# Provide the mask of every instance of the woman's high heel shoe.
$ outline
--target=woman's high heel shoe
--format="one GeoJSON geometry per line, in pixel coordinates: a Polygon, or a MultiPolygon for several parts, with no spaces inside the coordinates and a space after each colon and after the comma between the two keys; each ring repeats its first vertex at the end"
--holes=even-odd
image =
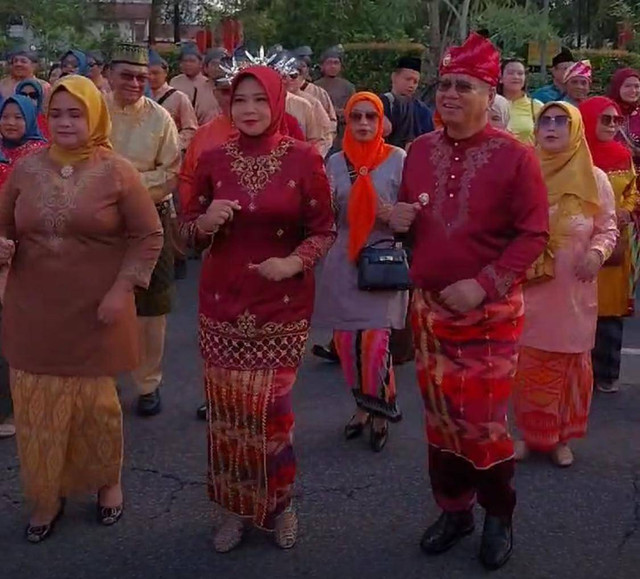
{"type": "Polygon", "coordinates": [[[53,534],[56,524],[63,515],[66,503],[64,498],[60,500],[60,507],[56,515],[50,523],[43,525],[32,525],[30,524],[26,527],[25,534],[27,541],[33,544],[37,544],[41,543],[47,539],[53,534]]]}
{"type": "Polygon", "coordinates": [[[347,424],[344,429],[345,438],[348,440],[352,440],[361,436],[365,428],[370,422],[370,416],[368,416],[364,422],[356,421],[356,415],[353,415],[349,422],[347,424]]]}

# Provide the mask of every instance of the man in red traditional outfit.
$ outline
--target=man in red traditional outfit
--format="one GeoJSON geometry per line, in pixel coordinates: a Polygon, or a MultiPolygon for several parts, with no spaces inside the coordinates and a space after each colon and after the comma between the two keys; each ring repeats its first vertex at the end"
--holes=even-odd
{"type": "Polygon", "coordinates": [[[514,473],[514,447],[507,428],[507,408],[516,366],[516,347],[522,329],[523,311],[521,283],[528,268],[542,252],[548,239],[548,202],[540,168],[534,153],[507,134],[488,125],[488,111],[496,93],[500,70],[500,56],[492,43],[473,33],[463,46],[451,48],[442,60],[436,104],[445,128],[415,139],[406,160],[399,202],[394,209],[390,224],[398,233],[408,232],[413,245],[412,276],[415,286],[411,315],[416,347],[418,379],[425,403],[431,484],[435,500],[443,512],[437,522],[427,529],[420,545],[427,554],[441,554],[474,530],[473,508],[476,497],[486,511],[480,559],[487,568],[497,569],[507,562],[512,550],[512,515],[516,501],[512,481],[514,473]]]}

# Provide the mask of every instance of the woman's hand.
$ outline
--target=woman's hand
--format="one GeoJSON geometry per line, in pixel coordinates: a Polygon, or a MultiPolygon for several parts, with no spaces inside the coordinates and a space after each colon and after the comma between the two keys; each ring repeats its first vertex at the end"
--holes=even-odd
{"type": "Polygon", "coordinates": [[[248,268],[256,270],[262,277],[271,281],[281,281],[295,276],[303,271],[303,262],[298,256],[290,256],[286,258],[271,258],[259,264],[250,264],[248,268]]]}
{"type": "Polygon", "coordinates": [[[229,221],[233,221],[234,211],[240,211],[241,207],[238,201],[226,200],[214,200],[209,206],[205,214],[198,218],[198,225],[203,233],[214,233],[223,225],[229,221]]]}
{"type": "Polygon", "coordinates": [[[15,253],[15,245],[14,241],[8,239],[0,236],[0,265],[5,265],[9,263],[13,257],[15,253]]]}
{"type": "Polygon", "coordinates": [[[378,202],[376,211],[376,215],[377,219],[383,223],[389,224],[393,210],[393,205],[387,204],[380,202],[378,202]]]}
{"type": "Polygon", "coordinates": [[[590,282],[594,281],[603,264],[603,258],[600,252],[592,249],[588,251],[577,265],[575,271],[577,279],[582,282],[590,282]]]}
{"type": "Polygon", "coordinates": [[[132,297],[133,287],[131,282],[119,280],[112,287],[103,299],[98,309],[98,320],[105,325],[111,325],[118,321],[123,316],[132,297]]]}

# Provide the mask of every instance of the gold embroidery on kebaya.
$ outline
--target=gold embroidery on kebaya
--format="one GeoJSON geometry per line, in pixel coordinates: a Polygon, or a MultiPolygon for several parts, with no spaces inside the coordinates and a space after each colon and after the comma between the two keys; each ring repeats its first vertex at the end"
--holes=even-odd
{"type": "Polygon", "coordinates": [[[246,310],[234,323],[214,321],[203,315],[200,316],[200,330],[199,334],[200,348],[206,359],[215,360],[215,364],[220,367],[244,369],[292,367],[298,367],[303,355],[309,330],[309,321],[303,320],[283,323],[269,322],[261,326],[256,325],[256,316],[246,310]]]}
{"type": "Polygon", "coordinates": [[[315,235],[305,239],[291,254],[300,258],[303,263],[303,267],[305,271],[311,270],[316,264],[330,249],[334,241],[333,237],[324,235],[315,235]]]}
{"type": "Polygon", "coordinates": [[[25,172],[35,178],[38,183],[35,195],[35,203],[39,210],[47,234],[47,238],[53,249],[59,250],[67,232],[71,214],[76,208],[76,198],[80,190],[90,190],[89,182],[94,179],[102,179],[113,172],[113,165],[109,162],[101,163],[96,166],[86,166],[68,178],[63,178],[58,171],[48,167],[43,167],[39,155],[33,155],[24,166],[25,172]]]}
{"type": "Polygon", "coordinates": [[[293,140],[285,137],[273,151],[266,155],[261,155],[256,157],[246,156],[241,152],[236,141],[230,141],[224,147],[228,155],[232,157],[231,169],[238,177],[239,183],[249,195],[251,199],[249,210],[253,211],[256,207],[256,199],[258,195],[269,183],[273,175],[280,171],[282,160],[292,146],[293,140]]]}

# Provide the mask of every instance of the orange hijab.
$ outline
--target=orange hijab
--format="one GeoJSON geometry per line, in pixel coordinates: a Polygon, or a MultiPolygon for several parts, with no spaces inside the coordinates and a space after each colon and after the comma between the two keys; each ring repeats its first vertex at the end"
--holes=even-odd
{"type": "Polygon", "coordinates": [[[361,142],[355,139],[348,120],[346,130],[343,140],[343,153],[353,166],[356,172],[356,178],[351,188],[347,216],[349,227],[349,240],[348,251],[350,260],[356,262],[359,255],[374,227],[375,223],[378,199],[370,173],[388,158],[393,149],[391,145],[385,143],[382,135],[383,127],[384,108],[381,100],[375,94],[368,92],[358,92],[350,98],[345,108],[345,117],[348,119],[355,106],[359,103],[365,101],[374,105],[379,118],[377,134],[370,142],[361,142]]]}

